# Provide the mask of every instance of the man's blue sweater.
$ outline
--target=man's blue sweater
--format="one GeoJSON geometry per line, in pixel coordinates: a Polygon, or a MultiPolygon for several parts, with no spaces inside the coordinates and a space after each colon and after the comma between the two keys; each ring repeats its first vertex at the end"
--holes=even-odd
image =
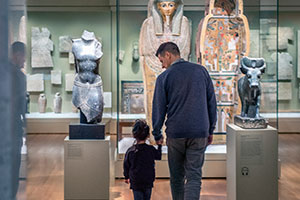
{"type": "Polygon", "coordinates": [[[153,101],[152,119],[153,127],[153,133],[155,140],[159,140],[162,137],[161,130],[167,114],[166,125],[166,131],[167,137],[174,138],[200,138],[207,137],[212,134],[215,127],[216,119],[216,101],[213,84],[207,70],[202,66],[179,59],[166,70],[157,77],[153,101]]]}

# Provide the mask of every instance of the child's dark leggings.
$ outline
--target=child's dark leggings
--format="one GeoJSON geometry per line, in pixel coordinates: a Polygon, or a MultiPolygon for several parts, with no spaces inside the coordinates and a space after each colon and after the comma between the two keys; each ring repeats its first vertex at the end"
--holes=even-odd
{"type": "Polygon", "coordinates": [[[151,198],[151,196],[152,188],[146,188],[148,189],[140,190],[133,190],[134,198],[134,200],[150,200],[151,198]]]}

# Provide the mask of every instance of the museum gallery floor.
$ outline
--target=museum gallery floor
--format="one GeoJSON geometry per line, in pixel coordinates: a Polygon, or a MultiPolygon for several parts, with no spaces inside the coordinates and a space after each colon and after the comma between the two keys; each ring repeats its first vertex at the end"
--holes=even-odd
{"type": "MultiPolygon", "coordinates": [[[[18,200],[41,200],[62,200],[64,195],[63,192],[63,164],[63,142],[66,135],[61,134],[57,135],[51,135],[28,135],[28,165],[28,177],[26,182],[21,181],[18,197],[18,200]],[[25,189],[25,183],[26,185],[26,192],[25,189]]],[[[282,162],[282,166],[281,177],[279,181],[279,199],[284,200],[296,200],[300,199],[300,159],[299,155],[300,149],[300,134],[279,134],[279,157],[282,162]]],[[[203,188],[201,194],[201,200],[226,200],[226,179],[203,179],[203,188]]],[[[131,192],[122,179],[117,179],[112,181],[111,190],[112,199],[121,200],[133,199],[131,192]]],[[[169,185],[169,179],[157,179],[153,191],[152,199],[157,200],[162,199],[167,200],[171,200],[171,197],[169,185]]],[[[115,138],[112,138],[113,142],[115,142],[115,138]]]]}

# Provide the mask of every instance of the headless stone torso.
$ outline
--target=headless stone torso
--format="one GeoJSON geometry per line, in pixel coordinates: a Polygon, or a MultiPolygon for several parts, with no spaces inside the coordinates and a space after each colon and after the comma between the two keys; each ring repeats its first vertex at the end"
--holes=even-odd
{"type": "Polygon", "coordinates": [[[82,83],[88,83],[92,84],[95,82],[99,81],[98,78],[98,64],[100,59],[102,55],[100,43],[96,40],[94,35],[91,35],[85,36],[85,31],[81,39],[74,40],[73,48],[73,52],[75,56],[76,64],[76,70],[78,74],[79,81],[82,83]]]}
{"type": "Polygon", "coordinates": [[[88,32],[84,30],[82,37],[73,41],[72,50],[75,58],[77,77],[76,75],[74,83],[72,101],[75,106],[80,109],[81,113],[80,122],[83,123],[94,123],[101,122],[102,118],[103,106],[103,96],[102,81],[100,76],[98,73],[98,64],[100,59],[103,55],[101,49],[101,43],[97,41],[93,33],[88,32]]]}

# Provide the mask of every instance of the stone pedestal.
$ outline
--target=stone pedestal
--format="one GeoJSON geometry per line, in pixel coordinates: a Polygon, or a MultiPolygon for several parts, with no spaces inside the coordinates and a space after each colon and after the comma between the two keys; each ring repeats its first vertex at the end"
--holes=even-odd
{"type": "Polygon", "coordinates": [[[265,129],[244,129],[232,124],[228,124],[227,127],[227,199],[234,200],[278,200],[278,139],[277,130],[274,128],[269,126],[265,129]]]}
{"type": "Polygon", "coordinates": [[[110,173],[110,137],[106,137],[105,140],[70,140],[67,135],[64,142],[64,199],[94,199],[109,200],[110,173]]]}
{"type": "Polygon", "coordinates": [[[105,137],[105,125],[104,123],[98,124],[87,124],[77,123],[75,124],[70,124],[69,127],[69,138],[72,139],[104,139],[105,137]]]}
{"type": "Polygon", "coordinates": [[[234,118],[234,124],[242,128],[247,129],[263,129],[267,128],[268,124],[268,121],[266,119],[262,118],[256,118],[242,117],[238,115],[235,115],[234,118]]]}

